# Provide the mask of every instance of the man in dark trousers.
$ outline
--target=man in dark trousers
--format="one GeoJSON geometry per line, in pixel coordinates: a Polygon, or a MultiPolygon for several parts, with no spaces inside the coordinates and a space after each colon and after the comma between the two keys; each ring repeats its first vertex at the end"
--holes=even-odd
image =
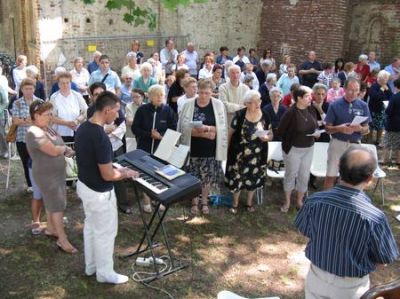
{"type": "Polygon", "coordinates": [[[295,221],[296,226],[302,234],[309,238],[306,250],[306,256],[311,262],[310,268],[305,281],[305,299],[323,299],[353,299],[360,298],[370,287],[369,274],[379,268],[398,259],[399,252],[385,214],[373,205],[368,197],[363,191],[372,181],[377,162],[373,154],[365,148],[359,145],[353,145],[341,157],[339,167],[341,182],[333,188],[327,191],[315,193],[307,198],[295,221]]]}
{"type": "Polygon", "coordinates": [[[116,198],[112,182],[124,179],[138,177],[138,172],[126,168],[116,169],[112,168],[113,152],[111,142],[104,130],[104,125],[113,123],[118,116],[120,108],[119,98],[108,90],[99,95],[95,103],[95,111],[92,117],[80,126],[75,137],[75,148],[77,160],[78,172],[77,195],[82,199],[85,214],[84,235],[85,273],[89,276],[96,274],[97,281],[103,283],[121,284],[128,281],[128,277],[115,272],[113,262],[114,243],[117,232],[118,224],[116,198]]]}

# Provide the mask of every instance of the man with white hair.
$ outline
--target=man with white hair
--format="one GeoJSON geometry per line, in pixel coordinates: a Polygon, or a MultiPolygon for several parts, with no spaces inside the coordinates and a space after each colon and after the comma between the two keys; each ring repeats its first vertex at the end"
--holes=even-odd
{"type": "Polygon", "coordinates": [[[91,62],[87,65],[87,69],[90,74],[95,71],[99,68],[99,59],[102,54],[101,52],[97,51],[96,50],[93,54],[93,61],[91,62]]]}
{"type": "Polygon", "coordinates": [[[185,58],[185,63],[188,67],[190,76],[195,77],[197,76],[197,71],[199,63],[199,57],[197,52],[194,47],[194,43],[190,42],[187,44],[187,48],[182,52],[184,54],[185,58]]]}
{"type": "Polygon", "coordinates": [[[224,103],[227,113],[229,126],[235,112],[245,107],[243,102],[244,96],[249,89],[246,85],[240,82],[240,77],[241,71],[240,67],[236,65],[232,65],[228,70],[229,82],[222,84],[219,88],[219,99],[224,103]]]}

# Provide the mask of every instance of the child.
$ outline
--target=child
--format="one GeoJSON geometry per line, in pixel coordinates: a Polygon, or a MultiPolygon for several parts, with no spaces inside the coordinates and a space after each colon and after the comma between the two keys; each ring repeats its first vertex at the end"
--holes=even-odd
{"type": "Polygon", "coordinates": [[[334,68],[333,64],[328,62],[329,63],[324,63],[322,67],[323,67],[323,71],[319,74],[318,78],[317,78],[319,82],[325,85],[329,88],[331,87],[331,83],[333,79],[333,76],[334,68]]]}
{"type": "Polygon", "coordinates": [[[329,89],[327,93],[327,101],[328,103],[332,103],[333,102],[339,98],[343,97],[345,93],[344,89],[341,86],[340,88],[341,80],[338,78],[334,78],[332,81],[332,88],[329,89]]]}

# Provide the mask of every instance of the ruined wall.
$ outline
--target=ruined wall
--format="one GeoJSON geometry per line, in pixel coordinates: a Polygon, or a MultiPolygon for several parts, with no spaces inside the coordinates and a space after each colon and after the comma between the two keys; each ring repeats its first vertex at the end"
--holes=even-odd
{"type": "Polygon", "coordinates": [[[294,62],[298,64],[303,61],[308,51],[313,50],[317,52],[318,59],[322,61],[333,61],[337,58],[343,56],[344,42],[344,38],[346,30],[346,21],[349,7],[348,0],[321,0],[317,1],[307,0],[263,0],[262,18],[260,26],[262,34],[259,39],[258,46],[260,55],[265,48],[271,48],[274,56],[280,63],[283,54],[289,54],[294,58],[294,62]]]}
{"type": "Polygon", "coordinates": [[[346,47],[345,56],[350,60],[357,61],[359,53],[366,53],[369,51],[376,51],[380,61],[384,64],[389,64],[394,56],[400,55],[400,1],[394,0],[383,0],[379,1],[363,0],[356,0],[352,2],[351,15],[351,21],[346,39],[346,47]]]}

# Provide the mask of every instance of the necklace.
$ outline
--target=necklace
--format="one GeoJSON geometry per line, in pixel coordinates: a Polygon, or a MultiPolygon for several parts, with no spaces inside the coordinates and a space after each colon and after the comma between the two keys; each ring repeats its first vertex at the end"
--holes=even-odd
{"type": "MultiPolygon", "coordinates": [[[[306,123],[308,121],[308,117],[304,115],[301,109],[297,109],[299,113],[299,114],[304,120],[306,123]]],[[[306,109],[303,110],[306,110],[306,114],[308,114],[306,109]]]]}

